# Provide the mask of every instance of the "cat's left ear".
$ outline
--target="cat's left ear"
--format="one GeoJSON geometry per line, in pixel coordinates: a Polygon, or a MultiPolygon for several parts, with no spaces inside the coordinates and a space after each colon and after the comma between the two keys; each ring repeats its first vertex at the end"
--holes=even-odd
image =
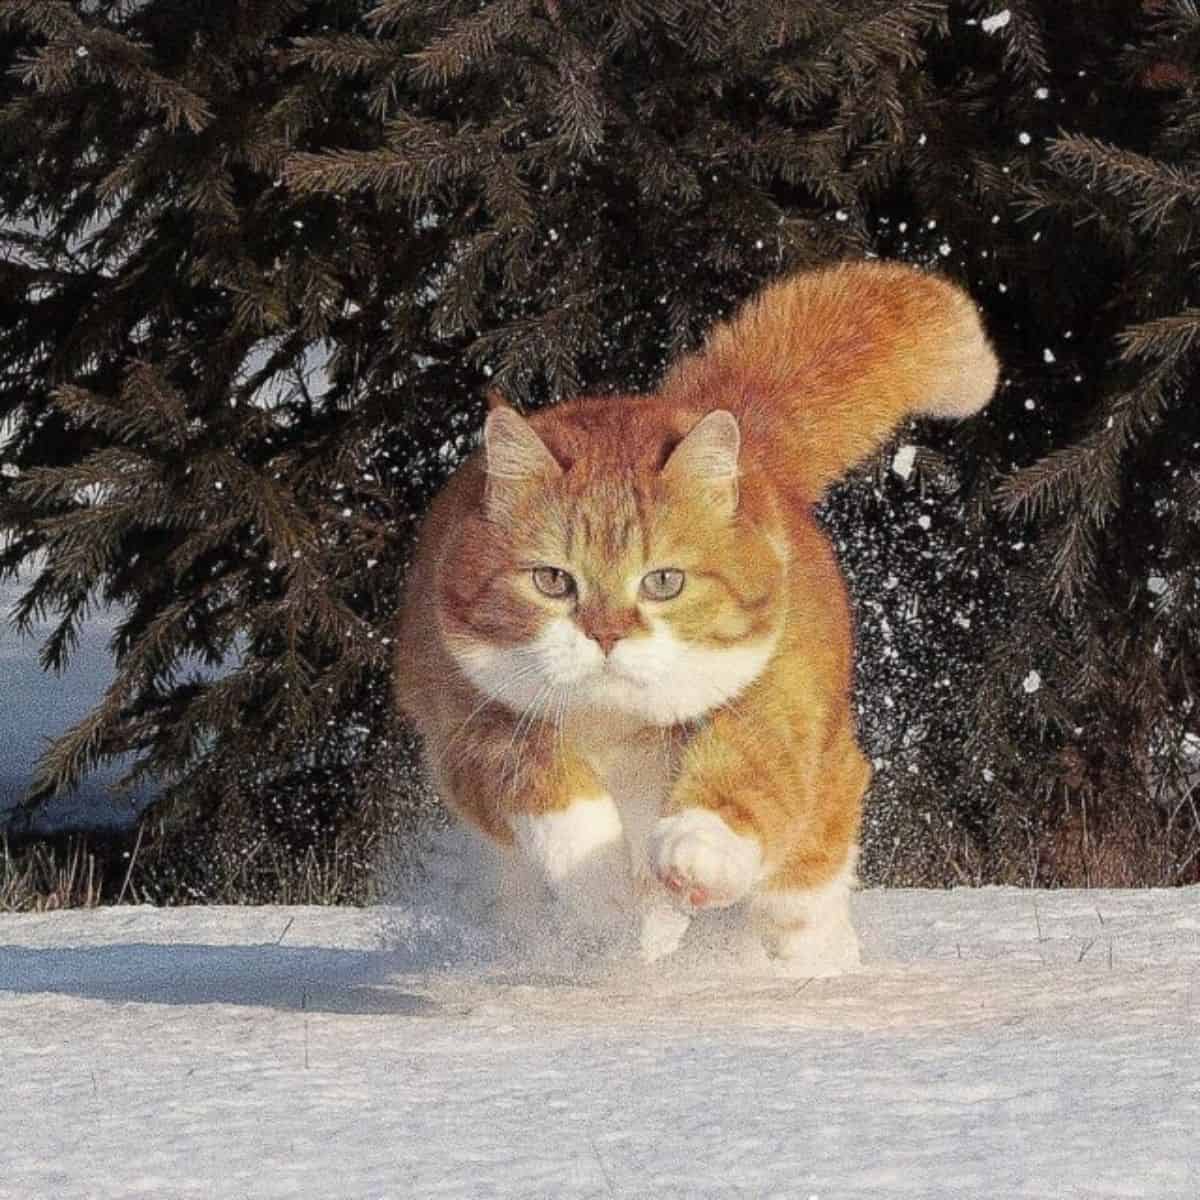
{"type": "Polygon", "coordinates": [[[516,498],[525,486],[539,480],[545,481],[562,474],[562,468],[528,422],[503,403],[497,403],[489,412],[484,428],[484,450],[486,477],[486,502],[489,515],[503,516],[510,510],[516,498]]]}
{"type": "Polygon", "coordinates": [[[661,472],[663,478],[675,482],[699,484],[708,490],[717,505],[731,516],[737,505],[738,460],[741,442],[740,430],[734,415],[726,410],[714,410],[701,419],[674,448],[661,472]]]}

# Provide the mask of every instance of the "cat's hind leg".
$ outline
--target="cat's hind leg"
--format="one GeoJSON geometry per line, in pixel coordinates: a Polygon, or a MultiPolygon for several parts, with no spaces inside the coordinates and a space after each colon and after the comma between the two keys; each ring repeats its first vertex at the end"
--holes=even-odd
{"type": "Polygon", "coordinates": [[[749,912],[751,927],[762,939],[766,949],[789,973],[810,976],[834,975],[856,968],[860,962],[859,942],[851,919],[850,894],[856,882],[857,847],[853,847],[839,870],[830,878],[811,884],[786,870],[770,880],[750,899],[749,912]]]}

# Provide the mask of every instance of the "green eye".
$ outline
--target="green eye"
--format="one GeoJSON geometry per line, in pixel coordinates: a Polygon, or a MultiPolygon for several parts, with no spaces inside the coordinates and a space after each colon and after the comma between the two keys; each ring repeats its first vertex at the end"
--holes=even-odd
{"type": "Polygon", "coordinates": [[[677,569],[662,569],[653,571],[645,575],[641,582],[641,592],[647,598],[653,600],[668,600],[677,597],[683,589],[685,578],[684,572],[677,569]]]}
{"type": "Polygon", "coordinates": [[[576,590],[575,580],[569,573],[558,568],[542,566],[532,569],[532,577],[535,585],[540,592],[547,597],[559,599],[573,595],[576,590]]]}

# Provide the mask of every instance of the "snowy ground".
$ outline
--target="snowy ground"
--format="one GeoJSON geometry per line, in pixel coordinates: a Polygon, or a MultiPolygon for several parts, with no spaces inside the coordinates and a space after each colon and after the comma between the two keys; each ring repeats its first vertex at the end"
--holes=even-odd
{"type": "Polygon", "coordinates": [[[1200,1177],[1200,891],[1047,893],[987,889],[951,892],[866,892],[855,899],[868,959],[861,974],[808,981],[739,972],[702,938],[681,959],[650,967],[554,968],[549,962],[471,957],[464,934],[404,910],[238,909],[124,909],[0,918],[0,1105],[9,1133],[0,1150],[0,1196],[6,1198],[494,1197],[1014,1198],[1199,1197],[1200,1177]]]}

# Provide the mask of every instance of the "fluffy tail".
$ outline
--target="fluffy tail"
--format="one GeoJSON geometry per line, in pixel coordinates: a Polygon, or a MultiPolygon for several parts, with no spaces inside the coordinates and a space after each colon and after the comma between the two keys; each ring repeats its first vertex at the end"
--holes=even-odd
{"type": "Polygon", "coordinates": [[[993,396],[999,367],[971,299],[953,283],[898,264],[860,262],[796,275],[772,284],[745,305],[734,318],[713,328],[702,350],[678,363],[662,385],[663,397],[693,406],[730,409],[740,420],[745,441],[773,459],[781,453],[787,460],[778,464],[807,498],[817,500],[827,486],[876,449],[908,415],[963,419],[981,410],[993,396]]]}

